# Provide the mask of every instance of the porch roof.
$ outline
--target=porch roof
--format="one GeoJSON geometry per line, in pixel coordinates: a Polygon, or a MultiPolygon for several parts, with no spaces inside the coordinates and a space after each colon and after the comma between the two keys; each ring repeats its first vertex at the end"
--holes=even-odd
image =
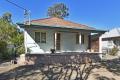
{"type": "Polygon", "coordinates": [[[42,19],[32,20],[30,25],[25,25],[22,23],[17,23],[20,27],[24,28],[28,27],[37,28],[55,28],[59,29],[57,28],[62,29],[68,29],[81,30],[89,31],[97,33],[95,32],[99,33],[97,32],[102,32],[102,33],[106,31],[102,30],[98,30],[94,28],[86,26],[87,25],[84,25],[73,22],[58,18],[54,17],[50,17],[52,18],[46,18],[42,19]]]}

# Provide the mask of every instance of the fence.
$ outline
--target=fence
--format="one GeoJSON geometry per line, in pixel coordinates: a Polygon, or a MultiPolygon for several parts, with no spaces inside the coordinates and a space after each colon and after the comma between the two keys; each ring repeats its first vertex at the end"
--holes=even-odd
{"type": "Polygon", "coordinates": [[[25,59],[26,57],[26,64],[44,64],[48,65],[53,64],[74,64],[72,63],[77,64],[90,63],[94,62],[93,63],[99,62],[101,60],[99,55],[101,54],[97,53],[74,53],[76,52],[72,53],[65,53],[67,52],[63,53],[51,54],[26,54],[25,59]]]}

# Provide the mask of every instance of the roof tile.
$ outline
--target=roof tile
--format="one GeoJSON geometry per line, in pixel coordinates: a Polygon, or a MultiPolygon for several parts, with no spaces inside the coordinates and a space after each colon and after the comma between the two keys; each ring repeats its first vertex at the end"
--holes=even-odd
{"type": "Polygon", "coordinates": [[[61,27],[70,28],[75,28],[84,29],[91,30],[95,30],[95,28],[89,27],[85,25],[80,24],[73,22],[62,19],[55,17],[49,17],[51,18],[46,18],[34,20],[31,21],[31,23],[34,23],[47,26],[61,27]]]}

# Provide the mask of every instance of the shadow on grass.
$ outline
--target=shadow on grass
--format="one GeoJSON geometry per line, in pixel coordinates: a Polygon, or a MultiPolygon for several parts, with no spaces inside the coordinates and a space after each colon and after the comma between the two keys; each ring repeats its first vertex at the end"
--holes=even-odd
{"type": "Polygon", "coordinates": [[[102,65],[106,67],[109,71],[116,74],[116,75],[120,75],[120,59],[119,58],[115,58],[117,59],[107,60],[102,62],[102,65]]]}
{"type": "Polygon", "coordinates": [[[54,64],[56,65],[34,65],[20,66],[15,68],[11,70],[0,74],[0,80],[8,80],[12,79],[16,80],[20,79],[18,80],[27,80],[25,79],[30,80],[87,80],[88,76],[89,76],[90,72],[94,67],[93,65],[89,64],[68,64],[64,65],[58,64],[54,64]]]}

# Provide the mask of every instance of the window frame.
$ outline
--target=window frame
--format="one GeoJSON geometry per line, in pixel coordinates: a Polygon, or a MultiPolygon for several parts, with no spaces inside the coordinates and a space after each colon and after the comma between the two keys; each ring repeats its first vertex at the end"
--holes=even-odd
{"type": "Polygon", "coordinates": [[[40,32],[36,32],[34,33],[35,35],[35,41],[36,43],[40,43],[40,32]],[[39,38],[36,37],[36,33],[39,33],[39,38]]]}
{"type": "Polygon", "coordinates": [[[46,32],[40,32],[40,37],[41,41],[39,42],[43,43],[46,43],[46,32]]]}
{"type": "Polygon", "coordinates": [[[47,36],[46,38],[47,33],[46,32],[42,32],[36,31],[34,33],[34,38],[36,43],[46,43],[46,40],[47,36]],[[36,33],[39,33],[39,38],[36,38],[36,33]],[[43,38],[44,38],[44,39],[43,40],[43,38]],[[39,40],[38,41],[38,39],[39,39],[39,40]]]}

